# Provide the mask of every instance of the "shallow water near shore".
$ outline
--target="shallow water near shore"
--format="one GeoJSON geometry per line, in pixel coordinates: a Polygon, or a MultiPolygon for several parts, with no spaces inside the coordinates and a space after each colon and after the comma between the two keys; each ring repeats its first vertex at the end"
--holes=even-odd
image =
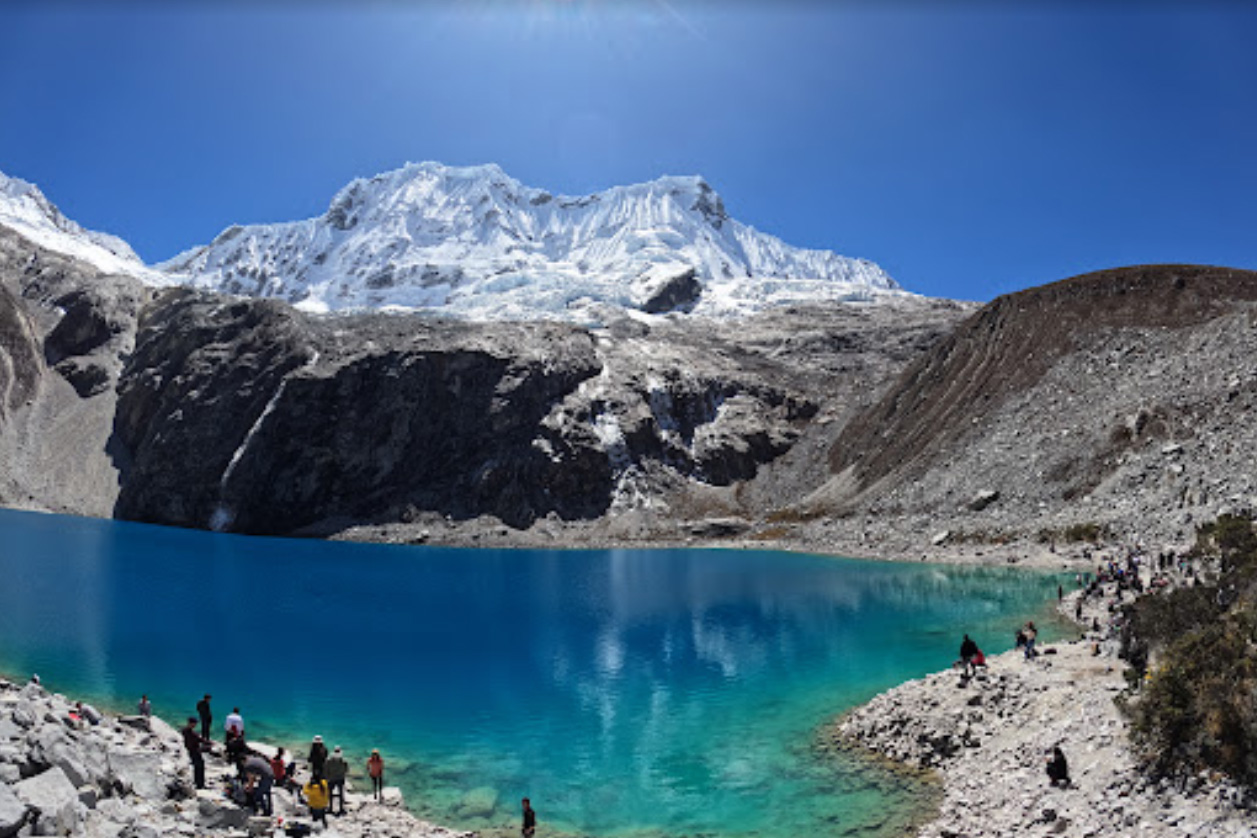
{"type": "Polygon", "coordinates": [[[0,510],[0,671],[39,674],[50,689],[128,711],[145,691],[159,714],[174,723],[189,715],[203,692],[214,694],[215,736],[233,705],[241,707],[251,739],[306,743],[316,733],[343,747],[358,770],[372,746],[386,756],[388,783],[402,786],[412,811],[435,822],[492,832],[517,824],[519,797],[531,796],[546,833],[603,836],[899,835],[930,797],[918,781],[817,747],[817,732],[831,717],[896,683],[948,666],[965,631],[991,653],[1011,648],[1015,627],[1028,618],[1046,619],[1061,576],[1005,569],[863,562],[776,552],[677,550],[545,551],[461,550],[250,538],[105,521],[0,510]]]}

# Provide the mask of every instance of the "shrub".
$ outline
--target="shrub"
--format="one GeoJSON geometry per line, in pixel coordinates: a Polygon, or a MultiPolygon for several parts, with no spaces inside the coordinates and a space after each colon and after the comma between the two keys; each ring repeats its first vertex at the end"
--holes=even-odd
{"type": "Polygon", "coordinates": [[[1252,582],[1257,572],[1257,538],[1250,520],[1237,516],[1223,516],[1213,523],[1199,528],[1194,552],[1201,558],[1217,558],[1219,569],[1218,582],[1142,597],[1124,610],[1123,655],[1141,673],[1150,657],[1155,660],[1138,698],[1126,703],[1136,738],[1146,747],[1154,767],[1164,773],[1212,768],[1225,772],[1238,782],[1257,786],[1257,590],[1252,582]]]}

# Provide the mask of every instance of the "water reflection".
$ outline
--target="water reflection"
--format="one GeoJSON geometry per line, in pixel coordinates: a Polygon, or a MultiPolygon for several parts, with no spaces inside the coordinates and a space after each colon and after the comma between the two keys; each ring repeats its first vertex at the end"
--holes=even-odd
{"type": "Polygon", "coordinates": [[[498,552],[415,549],[257,539],[1,512],[0,573],[13,583],[0,587],[0,666],[23,673],[37,668],[58,690],[87,692],[127,708],[144,691],[167,718],[179,719],[206,690],[227,706],[241,704],[258,733],[305,742],[316,732],[358,754],[379,746],[423,815],[486,830],[514,822],[513,801],[526,794],[546,801],[547,824],[594,835],[649,830],[773,836],[870,828],[903,808],[903,787],[871,778],[867,769],[816,761],[810,751],[811,733],[824,719],[881,688],[951,662],[959,633],[967,631],[991,652],[1011,645],[1011,628],[1054,593],[1056,581],[999,570],[946,570],[739,551],[498,552]]]}

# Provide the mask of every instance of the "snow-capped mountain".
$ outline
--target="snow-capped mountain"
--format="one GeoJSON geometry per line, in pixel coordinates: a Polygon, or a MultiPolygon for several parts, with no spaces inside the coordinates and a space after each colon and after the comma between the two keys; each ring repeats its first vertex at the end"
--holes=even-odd
{"type": "Polygon", "coordinates": [[[34,184],[0,173],[0,225],[7,226],[43,248],[85,261],[105,273],[133,275],[154,283],[169,282],[162,274],[147,267],[126,242],[112,235],[87,230],[64,216],[34,184]]]}
{"type": "Polygon", "coordinates": [[[864,300],[883,293],[903,293],[878,265],[826,251],[799,249],[729,218],[719,196],[699,177],[668,177],[580,197],[559,196],[520,184],[495,165],[452,167],[427,161],[349,184],[335,196],[324,216],[290,223],[231,227],[206,246],[190,250],[158,266],[178,281],[236,294],[282,298],[310,311],[378,308],[430,309],[471,319],[597,319],[600,304],[652,311],[681,310],[713,315],[742,313],[786,302],[828,299],[864,300]]]}

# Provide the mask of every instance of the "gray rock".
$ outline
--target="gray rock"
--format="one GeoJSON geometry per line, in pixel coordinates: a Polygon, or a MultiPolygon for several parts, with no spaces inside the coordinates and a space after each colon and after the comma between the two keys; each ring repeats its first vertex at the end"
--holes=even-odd
{"type": "Polygon", "coordinates": [[[29,806],[22,800],[6,785],[0,785],[0,838],[12,838],[27,823],[29,816],[29,806]]]}
{"type": "Polygon", "coordinates": [[[159,801],[166,799],[169,787],[175,778],[166,771],[160,755],[156,753],[121,749],[116,748],[108,751],[108,762],[110,775],[124,792],[132,793],[146,800],[159,801]]]}
{"type": "Polygon", "coordinates": [[[981,511],[985,509],[1000,498],[1000,493],[994,490],[987,489],[977,492],[967,505],[971,511],[981,511]]]}
{"type": "Polygon", "coordinates": [[[24,734],[24,729],[18,725],[8,715],[0,716],[0,742],[10,741],[20,739],[24,734]]]}
{"type": "Polygon", "coordinates": [[[197,793],[198,826],[207,829],[243,829],[247,824],[249,816],[248,811],[224,799],[215,793],[206,790],[202,790],[197,793]]]}
{"type": "Polygon", "coordinates": [[[73,833],[81,822],[83,807],[79,800],[77,788],[68,780],[64,772],[59,767],[53,767],[42,773],[19,782],[12,787],[17,796],[29,806],[36,808],[40,813],[36,826],[36,835],[67,835],[73,833]]]}
{"type": "Polygon", "coordinates": [[[78,792],[80,801],[86,808],[90,810],[95,808],[100,796],[99,791],[95,786],[89,785],[79,786],[78,792]]]}

